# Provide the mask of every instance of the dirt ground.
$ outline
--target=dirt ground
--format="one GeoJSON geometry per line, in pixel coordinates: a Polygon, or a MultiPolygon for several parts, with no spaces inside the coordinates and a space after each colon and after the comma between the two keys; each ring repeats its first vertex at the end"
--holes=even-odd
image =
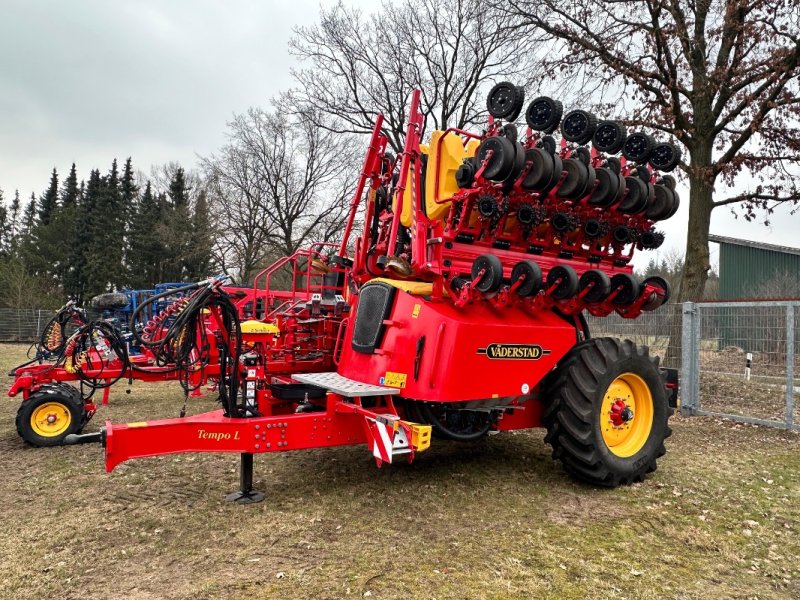
{"type": "MultiPolygon", "coordinates": [[[[256,485],[268,495],[262,504],[243,506],[226,503],[223,496],[237,486],[237,457],[229,455],[185,455],[132,461],[106,475],[99,445],[42,449],[26,447],[16,434],[13,419],[20,401],[5,396],[11,378],[0,381],[0,501],[3,505],[0,533],[0,599],[129,599],[406,598],[800,598],[800,434],[697,417],[672,419],[674,432],[658,470],[645,483],[614,490],[598,490],[573,482],[551,460],[541,430],[498,435],[468,446],[438,441],[416,461],[378,470],[364,446],[256,456],[256,485]]],[[[182,393],[174,384],[150,385],[136,383],[128,396],[121,384],[87,430],[96,430],[104,420],[126,421],[178,415],[182,393]]],[[[23,358],[25,347],[0,345],[2,374],[23,358]]],[[[212,399],[191,402],[190,412],[208,410],[212,399]]]]}

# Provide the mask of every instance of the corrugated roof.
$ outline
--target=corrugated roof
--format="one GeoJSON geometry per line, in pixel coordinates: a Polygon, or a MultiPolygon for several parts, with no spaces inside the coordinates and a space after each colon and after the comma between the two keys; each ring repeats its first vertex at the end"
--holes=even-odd
{"type": "Polygon", "coordinates": [[[800,248],[796,248],[746,240],[715,235],[709,235],[709,241],[717,243],[721,243],[776,252],[800,256],[800,248]]]}

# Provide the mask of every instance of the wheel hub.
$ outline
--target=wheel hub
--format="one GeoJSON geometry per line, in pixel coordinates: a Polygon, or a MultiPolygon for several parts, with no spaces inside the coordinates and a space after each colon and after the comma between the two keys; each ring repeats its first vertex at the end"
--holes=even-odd
{"type": "Polygon", "coordinates": [[[614,403],[613,403],[609,412],[609,418],[612,424],[616,427],[620,427],[632,420],[634,416],[633,410],[628,406],[622,398],[617,398],[614,403]]]}
{"type": "Polygon", "coordinates": [[[614,454],[623,458],[631,457],[641,450],[648,440],[653,423],[654,413],[653,397],[645,381],[634,373],[627,372],[621,374],[612,381],[605,393],[599,415],[599,427],[602,438],[609,450],[614,454]]]}
{"type": "Polygon", "coordinates": [[[61,402],[54,400],[43,404],[39,406],[31,413],[30,420],[30,426],[33,432],[38,435],[45,438],[57,437],[65,433],[69,428],[72,422],[72,416],[68,407],[61,402]]]}

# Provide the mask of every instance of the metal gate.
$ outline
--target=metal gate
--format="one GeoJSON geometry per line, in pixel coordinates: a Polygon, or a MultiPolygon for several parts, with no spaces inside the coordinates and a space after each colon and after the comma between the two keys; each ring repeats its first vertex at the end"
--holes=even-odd
{"type": "Polygon", "coordinates": [[[794,391],[800,388],[800,382],[796,381],[798,331],[795,318],[800,301],[765,301],[760,302],[720,302],[686,303],[682,305],[681,365],[681,411],[687,415],[707,415],[727,418],[742,422],[796,430],[800,430],[794,391]]]}

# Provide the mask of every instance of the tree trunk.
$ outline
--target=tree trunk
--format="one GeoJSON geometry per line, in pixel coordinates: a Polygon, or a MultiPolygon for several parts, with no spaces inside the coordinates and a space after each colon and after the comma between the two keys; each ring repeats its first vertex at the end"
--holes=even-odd
{"type": "MultiPolygon", "coordinates": [[[[691,165],[688,173],[690,189],[689,200],[689,216],[685,260],[678,291],[675,297],[677,302],[697,301],[702,299],[710,268],[710,260],[708,242],[711,213],[713,209],[714,178],[711,166],[711,143],[693,152],[691,165]]],[[[682,310],[676,310],[670,324],[671,335],[666,353],[665,362],[668,366],[680,366],[681,348],[682,310]]]]}
{"type": "Polygon", "coordinates": [[[677,298],[679,302],[690,301],[696,301],[702,299],[710,268],[710,260],[708,242],[711,214],[713,207],[713,182],[709,182],[707,178],[693,174],[689,176],[690,186],[690,201],[685,262],[677,298]]]}

